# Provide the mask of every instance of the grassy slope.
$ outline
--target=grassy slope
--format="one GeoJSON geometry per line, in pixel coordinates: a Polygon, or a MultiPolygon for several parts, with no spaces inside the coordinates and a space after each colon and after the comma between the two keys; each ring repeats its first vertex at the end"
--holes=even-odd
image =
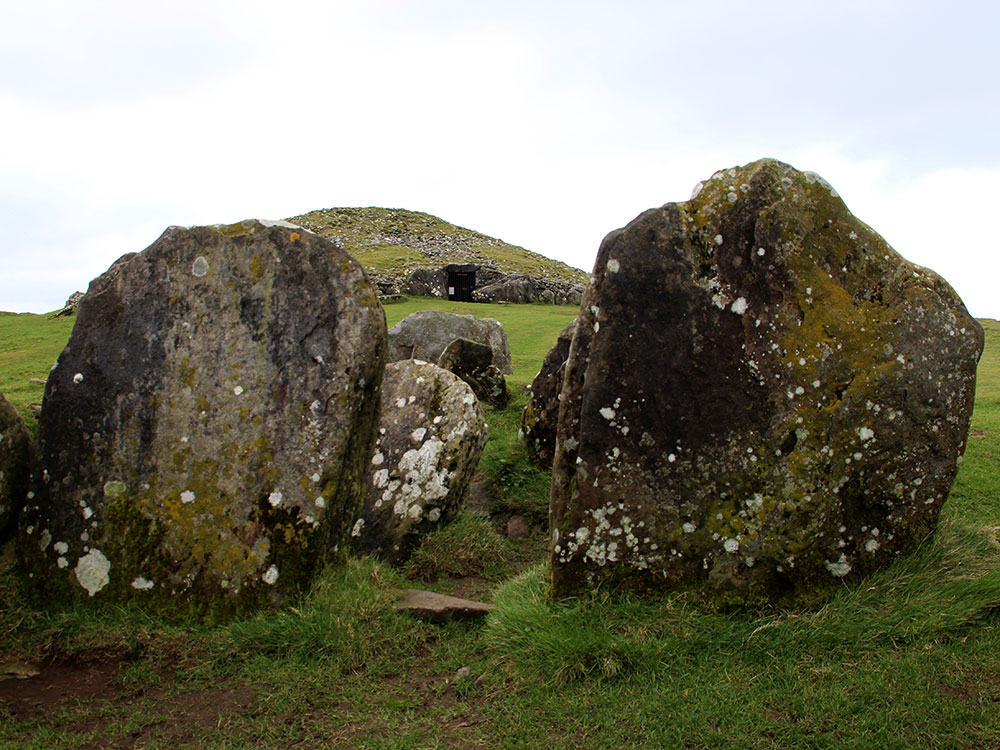
{"type": "Polygon", "coordinates": [[[454,225],[432,215],[407,210],[371,207],[320,209],[288,219],[324,236],[333,237],[354,257],[366,267],[380,273],[405,273],[417,267],[435,268],[450,262],[465,263],[491,263],[506,273],[523,273],[584,284],[589,280],[586,272],[478,232],[454,225]],[[429,241],[442,254],[430,259],[418,249],[420,243],[429,241]],[[401,242],[417,243],[418,247],[396,245],[401,242]]]}
{"type": "MultiPolygon", "coordinates": [[[[368,748],[484,747],[897,748],[928,747],[995,747],[1000,745],[1000,555],[995,530],[1000,524],[1000,323],[989,321],[969,448],[937,533],[914,557],[842,593],[819,611],[727,616],[700,612],[677,597],[655,602],[601,596],[554,606],[544,600],[544,570],[540,566],[503,584],[494,594],[498,608],[485,626],[430,626],[394,614],[390,606],[398,589],[412,584],[379,565],[360,560],[324,576],[310,598],[296,609],[213,630],[162,627],[133,612],[43,614],[18,606],[9,576],[0,579],[1,658],[37,659],[45,655],[111,653],[127,657],[115,698],[66,705],[49,716],[24,721],[0,716],[0,746],[32,748],[75,747],[92,740],[111,747],[139,739],[142,746],[334,746],[368,748]],[[214,695],[251,690],[249,707],[230,706],[208,721],[193,720],[214,695]],[[470,667],[474,678],[452,683],[458,667],[470,667]]],[[[572,312],[538,306],[489,308],[507,327],[515,354],[515,382],[526,382],[572,312]]],[[[490,423],[508,434],[515,410],[490,413],[490,423]]],[[[399,319],[420,302],[386,308],[390,324],[399,319]]],[[[503,559],[497,540],[480,539],[481,546],[503,559]]],[[[0,328],[0,352],[11,345],[0,328]]],[[[9,378],[7,361],[1,361],[0,377],[9,378]]]]}

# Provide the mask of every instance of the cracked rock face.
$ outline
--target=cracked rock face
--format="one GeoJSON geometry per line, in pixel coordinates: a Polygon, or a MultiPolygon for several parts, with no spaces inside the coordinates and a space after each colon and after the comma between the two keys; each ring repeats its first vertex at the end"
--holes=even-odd
{"type": "Polygon", "coordinates": [[[0,393],[0,539],[4,536],[9,527],[12,527],[23,504],[27,490],[30,460],[29,449],[30,438],[19,413],[0,393]]]}
{"type": "Polygon", "coordinates": [[[150,248],[122,259],[92,283],[79,308],[73,333],[48,381],[38,428],[39,455],[19,537],[19,555],[38,592],[49,598],[134,601],[168,616],[219,620],[283,602],[306,589],[317,566],[345,555],[349,533],[360,509],[377,416],[377,397],[386,347],[385,316],[361,267],[331,242],[290,224],[247,221],[236,225],[168,229],[150,248]]]}
{"type": "Polygon", "coordinates": [[[604,583],[644,590],[691,589],[720,606],[819,601],[834,587],[887,564],[934,529],[965,449],[983,333],[950,286],[933,272],[903,260],[875,231],[851,215],[828,182],[771,159],[716,173],[687,201],[649,210],[603,241],[570,352],[554,464],[551,516],[553,588],[561,596],[604,583]]]}
{"type": "Polygon", "coordinates": [[[487,431],[481,407],[470,386],[454,374],[436,365],[416,360],[404,360],[386,365],[383,381],[378,436],[369,467],[363,515],[353,527],[353,549],[360,554],[373,554],[393,564],[405,562],[423,535],[456,516],[460,511],[487,438],[487,431]]]}

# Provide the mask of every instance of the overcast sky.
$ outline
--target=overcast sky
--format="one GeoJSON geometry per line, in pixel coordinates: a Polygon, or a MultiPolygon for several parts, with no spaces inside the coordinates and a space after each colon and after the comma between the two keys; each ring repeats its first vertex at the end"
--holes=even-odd
{"type": "Polygon", "coordinates": [[[167,227],[288,216],[324,207],[373,205],[421,210],[590,271],[602,237],[649,207],[687,199],[694,184],[720,169],[771,156],[827,177],[856,215],[882,234],[904,257],[938,271],[955,287],[975,316],[1000,318],[1000,237],[996,194],[1000,183],[1000,3],[887,1],[789,2],[555,1],[249,0],[0,0],[0,310],[43,312],[57,308],[125,252],[142,250],[167,227]]]}

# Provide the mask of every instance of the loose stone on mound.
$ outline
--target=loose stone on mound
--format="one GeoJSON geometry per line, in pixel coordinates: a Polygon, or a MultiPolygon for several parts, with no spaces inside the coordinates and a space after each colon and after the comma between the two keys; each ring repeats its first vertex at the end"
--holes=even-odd
{"type": "Polygon", "coordinates": [[[19,412],[0,394],[0,539],[12,527],[25,500],[30,470],[29,436],[19,412]]]}
{"type": "Polygon", "coordinates": [[[377,442],[370,462],[363,514],[352,530],[354,551],[363,554],[373,554],[393,564],[405,561],[422,536],[455,516],[460,510],[487,438],[487,431],[481,408],[471,388],[454,374],[435,365],[417,360],[404,360],[386,365],[382,388],[382,403],[377,442]]]}
{"type": "Polygon", "coordinates": [[[464,338],[489,346],[493,353],[492,363],[504,374],[513,374],[509,345],[506,333],[499,322],[490,318],[481,319],[473,316],[434,311],[421,311],[409,315],[389,330],[389,340],[388,361],[397,361],[405,359],[418,359],[436,363],[449,343],[456,339],[464,338]]]}
{"type": "Polygon", "coordinates": [[[345,555],[351,529],[360,511],[377,418],[377,399],[386,343],[384,314],[361,267],[331,242],[292,225],[248,221],[236,225],[168,229],[150,248],[119,261],[93,283],[80,304],[73,333],[49,379],[38,428],[39,460],[32,477],[33,498],[22,517],[19,552],[34,589],[48,598],[135,600],[168,615],[216,620],[282,602],[306,588],[319,564],[345,555]]]}
{"type": "Polygon", "coordinates": [[[689,201],[649,210],[603,241],[571,349],[559,425],[552,490],[552,578],[555,595],[567,595],[603,582],[641,589],[688,588],[719,605],[818,601],[831,588],[886,564],[933,530],[965,447],[984,332],[953,291],[937,274],[903,260],[871,228],[852,216],[827,182],[777,161],[765,160],[714,174],[689,201]]]}
{"type": "Polygon", "coordinates": [[[531,389],[531,399],[522,412],[521,423],[521,434],[536,464],[545,469],[551,469],[554,454],[562,386],[571,343],[577,322],[575,318],[559,335],[556,343],[546,356],[538,373],[532,382],[531,389]]]}

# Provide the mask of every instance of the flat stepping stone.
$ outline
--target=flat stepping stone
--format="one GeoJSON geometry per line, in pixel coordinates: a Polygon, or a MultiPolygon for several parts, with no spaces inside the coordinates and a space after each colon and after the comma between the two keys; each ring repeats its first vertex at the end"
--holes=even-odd
{"type": "Polygon", "coordinates": [[[429,591],[412,589],[407,589],[400,600],[394,606],[395,610],[408,612],[419,618],[438,623],[456,620],[479,620],[496,607],[496,605],[463,599],[429,591]]]}

